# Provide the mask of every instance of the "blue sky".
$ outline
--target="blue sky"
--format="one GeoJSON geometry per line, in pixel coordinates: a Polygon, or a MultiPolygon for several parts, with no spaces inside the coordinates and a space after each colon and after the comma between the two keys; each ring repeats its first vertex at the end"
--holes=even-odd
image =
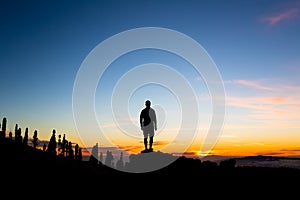
{"type": "MultiPolygon", "coordinates": [[[[299,90],[300,48],[299,38],[300,30],[300,1],[292,1],[263,0],[257,1],[218,0],[206,1],[202,0],[146,1],[65,1],[1,1],[0,12],[0,61],[1,71],[0,88],[1,94],[0,105],[1,115],[8,118],[8,128],[14,129],[15,122],[24,128],[28,126],[33,135],[34,128],[39,130],[40,139],[49,139],[53,128],[61,133],[65,133],[74,141],[78,140],[72,114],[72,91],[77,72],[86,56],[101,42],[109,37],[126,30],[143,27],[162,27],[172,29],[188,35],[204,47],[216,64],[224,81],[228,101],[227,120],[228,127],[224,126],[224,132],[235,137],[245,130],[231,131],[229,127],[255,127],[263,123],[261,132],[265,132],[270,114],[257,110],[259,105],[269,103],[270,110],[278,109],[293,113],[284,118],[279,117],[274,119],[296,129],[286,129],[287,133],[291,131],[290,140],[294,139],[295,134],[299,129],[299,103],[297,94],[299,90]],[[287,109],[285,105],[291,105],[298,109],[287,109]]],[[[201,97],[208,95],[205,86],[192,69],[182,68],[183,60],[163,52],[149,50],[126,55],[115,62],[108,71],[103,85],[99,85],[96,98],[107,98],[119,77],[132,67],[149,62],[156,62],[170,65],[187,77],[201,97]],[[126,66],[121,70],[118,65],[126,66]]],[[[105,116],[111,114],[109,110],[102,107],[100,102],[96,106],[99,118],[105,121],[105,116]]],[[[166,105],[171,95],[165,90],[161,90],[166,96],[157,95],[154,99],[161,102],[156,104],[166,105]]],[[[130,104],[133,116],[143,106],[143,102],[136,102],[136,107],[130,104]]],[[[144,101],[144,92],[136,92],[136,101],[144,101]]],[[[277,142],[269,141],[267,136],[260,141],[276,146],[277,142]]],[[[243,139],[228,142],[228,145],[244,143],[243,139]]],[[[246,130],[244,139],[254,135],[246,130]]],[[[173,100],[175,108],[179,106],[173,100]]],[[[273,132],[271,127],[267,132],[273,132]]],[[[255,136],[251,141],[256,142],[255,136]]],[[[109,103],[108,99],[102,101],[109,103]]]]}

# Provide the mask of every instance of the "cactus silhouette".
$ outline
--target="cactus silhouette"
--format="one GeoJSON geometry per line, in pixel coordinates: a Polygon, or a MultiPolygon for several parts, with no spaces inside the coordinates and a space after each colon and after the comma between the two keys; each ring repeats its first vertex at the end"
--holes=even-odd
{"type": "Polygon", "coordinates": [[[77,162],[79,165],[82,161],[83,157],[82,152],[82,148],[79,147],[78,152],[77,162]]]}
{"type": "Polygon", "coordinates": [[[98,164],[98,143],[96,143],[92,148],[91,154],[89,159],[90,163],[94,164],[98,164]]]}
{"type": "Polygon", "coordinates": [[[17,131],[17,137],[15,139],[17,143],[18,144],[22,144],[22,138],[23,140],[21,133],[21,128],[19,127],[17,131]]]}
{"type": "Polygon", "coordinates": [[[33,139],[32,144],[33,142],[33,146],[36,150],[38,143],[38,139],[37,134],[38,136],[37,130],[34,131],[33,139]]]}
{"type": "Polygon", "coordinates": [[[13,135],[11,131],[9,133],[9,140],[12,141],[13,136],[11,135],[13,135]]]}
{"type": "Polygon", "coordinates": [[[114,158],[112,154],[112,152],[107,150],[105,161],[105,164],[110,167],[113,167],[113,162],[114,158]]]}
{"type": "Polygon", "coordinates": [[[25,131],[23,141],[23,145],[26,145],[27,147],[28,143],[28,128],[26,128],[25,131]]]}
{"type": "Polygon", "coordinates": [[[72,143],[70,140],[69,143],[68,148],[69,146],[68,151],[68,158],[69,160],[73,160],[74,158],[74,154],[73,150],[72,143]]]}
{"type": "Polygon", "coordinates": [[[16,124],[15,127],[15,141],[18,135],[18,124],[16,124]]]}
{"type": "Polygon", "coordinates": [[[66,137],[64,133],[63,138],[61,144],[61,154],[64,156],[66,156],[67,152],[66,153],[66,149],[68,145],[68,140],[67,142],[66,137]]]}
{"type": "Polygon", "coordinates": [[[120,159],[117,161],[116,166],[117,169],[122,170],[124,168],[123,153],[122,151],[120,154],[120,159]]]}
{"type": "Polygon", "coordinates": [[[47,150],[47,153],[48,151],[51,155],[56,156],[56,144],[57,146],[56,139],[56,130],[53,129],[51,138],[50,139],[47,150]]]}
{"type": "Polygon", "coordinates": [[[79,146],[77,143],[75,146],[74,157],[75,155],[75,160],[78,160],[79,150],[79,146]]]}
{"type": "Polygon", "coordinates": [[[7,119],[4,117],[2,121],[2,125],[1,136],[0,134],[1,139],[4,138],[5,138],[6,130],[7,119]]]}
{"type": "Polygon", "coordinates": [[[78,151],[78,156],[77,160],[80,161],[82,161],[82,148],[79,148],[78,151]]]}

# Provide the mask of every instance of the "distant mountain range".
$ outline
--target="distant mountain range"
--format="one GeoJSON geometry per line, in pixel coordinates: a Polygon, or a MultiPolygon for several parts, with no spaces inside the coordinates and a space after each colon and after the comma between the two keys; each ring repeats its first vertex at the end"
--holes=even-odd
{"type": "Polygon", "coordinates": [[[300,160],[300,157],[294,157],[286,156],[288,157],[278,156],[270,156],[258,155],[256,156],[250,156],[235,158],[237,160],[246,160],[263,161],[271,161],[288,160],[300,160]]]}
{"type": "Polygon", "coordinates": [[[257,156],[250,156],[235,158],[236,162],[236,166],[241,166],[260,167],[265,167],[280,168],[284,167],[285,168],[291,168],[300,169],[300,157],[295,157],[285,156],[287,157],[281,156],[269,156],[259,155],[257,156]]]}

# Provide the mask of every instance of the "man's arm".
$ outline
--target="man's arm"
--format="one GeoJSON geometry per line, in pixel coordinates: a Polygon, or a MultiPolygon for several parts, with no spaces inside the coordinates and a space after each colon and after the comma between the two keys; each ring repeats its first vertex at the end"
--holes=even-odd
{"type": "Polygon", "coordinates": [[[142,111],[140,114],[140,126],[142,130],[143,128],[143,120],[142,111]]]}
{"type": "Polygon", "coordinates": [[[153,117],[154,129],[157,130],[157,120],[155,110],[153,110],[153,117]]]}

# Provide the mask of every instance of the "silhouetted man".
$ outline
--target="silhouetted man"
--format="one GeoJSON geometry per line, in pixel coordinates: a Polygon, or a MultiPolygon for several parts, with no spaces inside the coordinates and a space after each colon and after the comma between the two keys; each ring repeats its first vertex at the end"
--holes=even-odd
{"type": "Polygon", "coordinates": [[[143,131],[144,139],[144,143],[145,149],[141,152],[151,152],[153,151],[152,144],[153,146],[153,141],[154,133],[157,129],[157,122],[155,110],[152,108],[151,107],[151,103],[148,99],[145,103],[145,105],[146,107],[141,111],[140,116],[140,122],[141,130],[143,131]],[[149,138],[149,149],[148,146],[148,136],[149,138]]]}

